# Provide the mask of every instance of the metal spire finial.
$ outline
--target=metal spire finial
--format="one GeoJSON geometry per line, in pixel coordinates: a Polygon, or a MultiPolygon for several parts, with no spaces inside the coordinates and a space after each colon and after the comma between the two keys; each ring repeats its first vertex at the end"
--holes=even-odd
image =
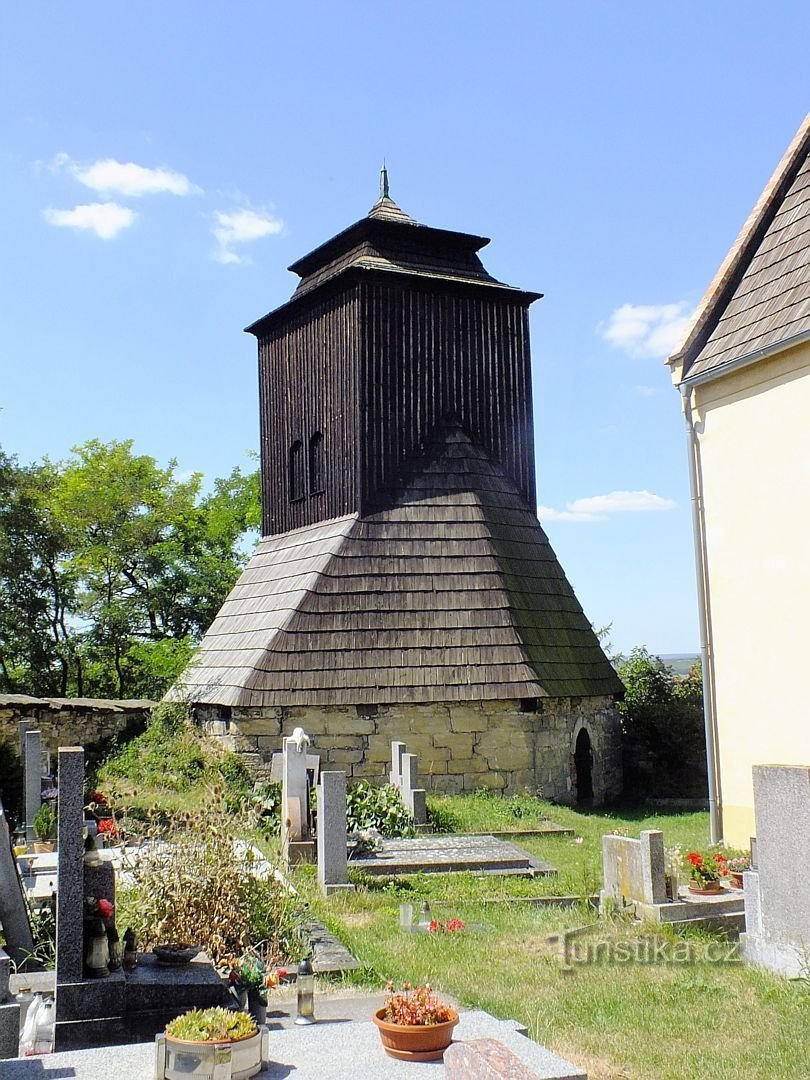
{"type": "Polygon", "coordinates": [[[390,198],[389,189],[389,180],[387,168],[384,159],[380,174],[380,199],[390,198]]]}

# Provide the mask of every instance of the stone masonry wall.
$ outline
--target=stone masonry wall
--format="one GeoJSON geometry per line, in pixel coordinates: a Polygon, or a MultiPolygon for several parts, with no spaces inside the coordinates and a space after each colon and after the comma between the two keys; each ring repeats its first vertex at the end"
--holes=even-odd
{"type": "Polygon", "coordinates": [[[271,755],[281,750],[281,739],[300,725],[310,736],[323,764],[344,768],[349,778],[387,782],[392,739],[405,740],[408,751],[418,755],[421,781],[430,792],[458,793],[484,787],[510,794],[527,790],[557,802],[576,802],[575,741],[581,728],[586,727],[592,743],[594,804],[599,804],[619,794],[622,786],[621,740],[618,716],[612,699],[604,697],[399,706],[252,708],[195,707],[195,717],[211,741],[223,749],[238,752],[256,777],[269,778],[271,755]]]}
{"type": "Polygon", "coordinates": [[[40,698],[16,695],[0,695],[0,739],[11,743],[15,749],[19,746],[19,720],[31,720],[42,732],[43,747],[54,756],[60,746],[83,746],[90,754],[103,748],[115,736],[132,736],[143,730],[154,703],[146,700],[128,700],[40,698]]]}

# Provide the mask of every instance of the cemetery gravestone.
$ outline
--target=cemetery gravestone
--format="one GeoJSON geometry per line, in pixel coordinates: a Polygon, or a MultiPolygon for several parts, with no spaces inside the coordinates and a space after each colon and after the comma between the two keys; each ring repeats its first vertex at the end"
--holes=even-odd
{"type": "Polygon", "coordinates": [[[27,910],[12,848],[8,824],[0,801],[0,918],[6,943],[5,948],[9,957],[17,965],[23,964],[27,955],[33,952],[34,946],[27,910]]]}
{"type": "Polygon", "coordinates": [[[301,738],[290,737],[283,739],[282,784],[282,844],[285,860],[290,865],[302,862],[313,862],[314,846],[308,827],[308,786],[306,745],[309,741],[304,734],[305,743],[301,738]]]}
{"type": "Polygon", "coordinates": [[[19,1046],[20,1006],[11,995],[9,985],[11,970],[11,957],[0,947],[0,1059],[17,1058],[19,1046]]]}
{"type": "Polygon", "coordinates": [[[354,889],[348,881],[347,864],[346,787],[346,773],[339,771],[321,772],[318,794],[317,823],[317,839],[318,883],[323,895],[328,896],[335,892],[354,889]]]}
{"type": "Polygon", "coordinates": [[[41,731],[29,728],[23,733],[24,749],[25,819],[26,829],[26,844],[33,844],[37,839],[34,829],[34,820],[41,806],[42,776],[42,748],[41,731]]]}
{"type": "Polygon", "coordinates": [[[794,977],[800,976],[805,968],[810,947],[810,890],[807,884],[807,868],[810,861],[810,766],[756,765],[753,769],[757,862],[757,868],[744,874],[746,933],[741,936],[741,952],[748,962],[794,977]]]}
{"type": "Polygon", "coordinates": [[[406,744],[401,741],[392,741],[391,748],[392,765],[389,777],[390,784],[395,787],[401,790],[402,786],[403,772],[403,767],[402,758],[406,751],[406,744]]]}
{"type": "Polygon", "coordinates": [[[401,776],[400,791],[404,805],[412,816],[416,826],[426,825],[427,820],[426,797],[425,789],[418,787],[418,756],[404,751],[401,756],[401,776]]]}
{"type": "Polygon", "coordinates": [[[645,904],[662,904],[666,902],[665,857],[662,831],[657,830],[641,831],[639,839],[610,835],[602,836],[602,845],[604,885],[602,893],[602,900],[609,898],[621,905],[637,902],[645,904]]]}
{"type": "Polygon", "coordinates": [[[35,728],[35,722],[31,719],[23,719],[18,722],[19,740],[19,751],[20,761],[23,762],[25,755],[25,734],[27,731],[35,728]]]}
{"type": "Polygon", "coordinates": [[[59,1013],[59,984],[79,982],[83,977],[84,842],[83,837],[84,809],[84,750],[79,747],[62,747],[58,753],[59,814],[58,819],[58,874],[56,948],[57,1020],[59,1013]]]}

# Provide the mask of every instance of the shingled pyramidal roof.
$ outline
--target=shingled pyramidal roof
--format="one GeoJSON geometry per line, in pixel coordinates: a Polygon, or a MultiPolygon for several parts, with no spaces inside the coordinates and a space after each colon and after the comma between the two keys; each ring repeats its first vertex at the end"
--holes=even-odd
{"type": "Polygon", "coordinates": [[[676,373],[677,380],[712,377],[741,362],[797,341],[810,334],[810,118],[808,114],[700,303],[683,346],[667,360],[676,373]]]}
{"type": "MultiPolygon", "coordinates": [[[[436,425],[432,438],[401,461],[395,482],[356,511],[265,536],[206,634],[199,653],[176,692],[193,701],[232,706],[358,705],[613,695],[623,690],[572,590],[526,495],[533,493],[533,477],[520,489],[505,467],[458,423],[448,419],[436,425]]],[[[490,278],[474,254],[487,240],[418,226],[390,200],[386,175],[380,198],[364,223],[357,223],[293,266],[303,280],[286,309],[311,303],[312,292],[350,268],[399,280],[428,274],[443,289],[510,290],[529,302],[538,294],[521,293],[490,278]]],[[[284,307],[250,327],[260,337],[284,307]]],[[[531,429],[524,444],[531,459],[531,429]]]]}

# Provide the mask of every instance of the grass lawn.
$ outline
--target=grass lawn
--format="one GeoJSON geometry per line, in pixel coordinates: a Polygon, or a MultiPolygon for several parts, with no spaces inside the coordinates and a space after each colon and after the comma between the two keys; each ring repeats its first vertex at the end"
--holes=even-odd
{"type": "MultiPolygon", "coordinates": [[[[462,831],[529,826],[545,816],[574,830],[574,835],[519,839],[515,841],[560,869],[560,877],[530,881],[458,875],[424,875],[391,881],[362,881],[355,893],[322,900],[315,891],[312,869],[297,872],[296,879],[316,915],[331,926],[366,967],[357,980],[376,987],[387,978],[415,983],[427,981],[466,1004],[524,1022],[534,1038],[588,1069],[591,1079],[676,1080],[701,1077],[806,1078],[810,1073],[810,984],[789,983],[731,962],[712,961],[726,951],[720,938],[708,934],[664,935],[670,962],[643,962],[576,964],[572,973],[562,971],[560,945],[547,941],[551,935],[598,922],[595,913],[584,905],[571,909],[526,904],[526,896],[590,893],[599,887],[601,834],[616,830],[635,836],[642,828],[663,828],[667,846],[706,847],[708,840],[707,814],[578,813],[523,796],[518,800],[472,796],[432,798],[429,803],[462,831]],[[402,934],[398,928],[399,903],[408,900],[417,909],[426,898],[439,918],[460,917],[468,928],[461,934],[436,935],[402,934]],[[481,902],[494,896],[513,902],[500,904],[481,902]]],[[[640,933],[620,921],[607,929],[611,937],[635,944],[640,933]]],[[[642,942],[654,935],[652,929],[641,931],[642,942]]]]}

